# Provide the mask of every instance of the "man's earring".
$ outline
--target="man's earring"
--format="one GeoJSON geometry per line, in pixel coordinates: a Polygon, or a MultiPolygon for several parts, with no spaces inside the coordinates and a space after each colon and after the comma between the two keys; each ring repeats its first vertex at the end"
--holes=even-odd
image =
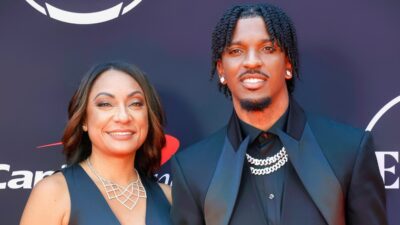
{"type": "Polygon", "coordinates": [[[82,125],[82,127],[83,131],[87,132],[87,126],[86,125],[82,125]]]}
{"type": "Polygon", "coordinates": [[[292,76],[292,72],[290,70],[286,70],[286,74],[288,78],[291,78],[292,76]]]}
{"type": "Polygon", "coordinates": [[[221,76],[220,78],[220,82],[221,84],[225,84],[225,80],[224,76],[221,76]]]}

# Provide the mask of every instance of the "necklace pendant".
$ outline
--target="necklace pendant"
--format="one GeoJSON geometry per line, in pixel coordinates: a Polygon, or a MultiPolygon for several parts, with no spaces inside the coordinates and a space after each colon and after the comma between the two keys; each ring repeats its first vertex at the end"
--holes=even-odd
{"type": "Polygon", "coordinates": [[[109,200],[116,200],[125,207],[131,211],[137,204],[140,198],[147,199],[147,194],[145,189],[142,183],[139,174],[135,169],[137,176],[137,180],[131,182],[125,187],[108,180],[100,176],[97,172],[93,167],[89,160],[87,160],[87,164],[90,169],[96,176],[101,182],[106,192],[107,196],[109,200]]]}

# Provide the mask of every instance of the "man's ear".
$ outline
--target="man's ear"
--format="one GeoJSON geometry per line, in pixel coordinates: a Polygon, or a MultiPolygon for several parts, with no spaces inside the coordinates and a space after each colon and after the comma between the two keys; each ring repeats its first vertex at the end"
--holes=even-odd
{"type": "Polygon", "coordinates": [[[285,69],[286,67],[285,75],[285,79],[287,79],[288,80],[293,78],[293,72],[292,65],[287,57],[285,57],[285,69]]]}
{"type": "Polygon", "coordinates": [[[224,70],[222,65],[222,61],[221,59],[217,61],[217,71],[220,83],[223,85],[226,85],[226,79],[224,75],[224,70]]]}
{"type": "Polygon", "coordinates": [[[218,75],[219,76],[225,75],[224,74],[224,70],[222,65],[222,61],[220,58],[219,61],[218,59],[216,63],[216,67],[218,75]]]}

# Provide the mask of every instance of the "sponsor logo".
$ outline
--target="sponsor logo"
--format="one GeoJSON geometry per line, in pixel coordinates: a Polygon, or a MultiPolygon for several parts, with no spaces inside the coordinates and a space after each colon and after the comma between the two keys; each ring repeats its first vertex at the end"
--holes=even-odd
{"type": "MultiPolygon", "coordinates": [[[[378,135],[378,140],[377,145],[380,150],[375,152],[380,172],[381,175],[385,184],[385,189],[400,189],[399,176],[398,172],[399,162],[399,158],[398,143],[396,139],[397,138],[393,138],[394,131],[397,130],[397,127],[392,127],[394,122],[391,122],[392,117],[396,115],[390,113],[394,110],[395,106],[400,103],[400,96],[397,96],[381,108],[372,119],[365,130],[370,131],[374,131],[374,137],[378,135]],[[385,119],[389,113],[389,121],[385,123],[385,119]],[[386,128],[383,132],[382,130],[384,126],[386,128]],[[389,130],[387,127],[393,128],[389,130]],[[385,151],[381,151],[382,149],[386,149],[385,151]],[[393,150],[393,147],[398,148],[393,150]]],[[[400,113],[394,113],[398,116],[400,113]]]]}
{"type": "Polygon", "coordinates": [[[157,174],[155,174],[155,176],[157,179],[159,183],[163,183],[169,185],[173,186],[172,185],[172,181],[171,176],[169,173],[165,173],[161,175],[157,174]]]}
{"type": "Polygon", "coordinates": [[[121,15],[123,15],[130,11],[139,4],[142,0],[134,0],[127,4],[121,2],[116,5],[100,11],[91,12],[87,13],[82,13],[64,10],[56,7],[47,2],[44,3],[43,7],[34,0],[26,0],[27,3],[39,12],[44,15],[56,20],[67,23],[74,24],[85,25],[101,23],[115,19],[121,15]]]}
{"type": "Polygon", "coordinates": [[[9,181],[1,181],[0,179],[0,190],[3,189],[9,188],[10,189],[30,189],[45,177],[50,175],[54,173],[54,171],[38,171],[20,170],[12,171],[11,169],[11,165],[7,164],[0,164],[0,173],[6,173],[10,176],[8,180],[9,181]]]}
{"type": "MultiPolygon", "coordinates": [[[[0,190],[5,189],[30,189],[34,186],[41,180],[45,177],[50,175],[56,172],[51,170],[47,171],[39,171],[21,170],[17,170],[13,171],[10,164],[0,164],[0,174],[5,176],[0,177],[5,177],[5,181],[0,179],[0,190]]],[[[170,135],[166,135],[166,146],[162,150],[162,154],[161,165],[165,164],[176,152],[178,149],[180,144],[178,139],[170,135]]],[[[171,185],[172,181],[171,181],[169,172],[164,174],[157,174],[155,175],[159,181],[159,182],[171,185]]],[[[42,145],[35,147],[38,149],[45,149],[50,147],[62,145],[61,141],[54,143],[42,145]]],[[[63,168],[67,165],[64,165],[60,168],[63,168]]]]}

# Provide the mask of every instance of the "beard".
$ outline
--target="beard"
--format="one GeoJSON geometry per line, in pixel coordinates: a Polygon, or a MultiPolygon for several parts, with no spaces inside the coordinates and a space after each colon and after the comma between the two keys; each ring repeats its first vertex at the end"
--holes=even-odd
{"type": "Polygon", "coordinates": [[[249,112],[262,111],[266,108],[271,104],[271,100],[270,96],[265,98],[260,99],[256,100],[246,99],[242,99],[240,100],[240,104],[241,108],[249,112]]]}

